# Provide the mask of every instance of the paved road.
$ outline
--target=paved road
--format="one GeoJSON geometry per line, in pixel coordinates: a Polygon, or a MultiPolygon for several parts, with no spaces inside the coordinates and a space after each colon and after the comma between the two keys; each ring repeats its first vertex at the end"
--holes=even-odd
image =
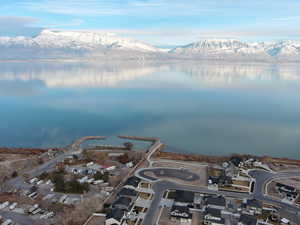
{"type": "Polygon", "coordinates": [[[160,203],[164,193],[168,190],[172,189],[206,193],[211,194],[221,194],[228,197],[243,198],[254,198],[258,199],[280,206],[281,208],[280,210],[283,215],[286,215],[290,218],[295,222],[300,221],[300,208],[271,198],[265,195],[264,194],[264,187],[266,183],[275,178],[281,177],[285,177],[298,175],[299,177],[300,173],[299,172],[279,173],[271,173],[259,170],[251,171],[249,174],[254,177],[256,181],[253,194],[248,194],[232,192],[216,191],[210,190],[205,187],[188,186],[174,183],[167,181],[161,181],[153,177],[145,175],[144,172],[153,170],[155,171],[157,169],[154,168],[150,169],[141,169],[137,171],[136,175],[143,179],[154,182],[153,189],[155,193],[153,200],[149,209],[148,210],[142,225],[155,225],[156,221],[160,207],[160,203]]]}
{"type": "Polygon", "coordinates": [[[221,194],[228,197],[245,198],[249,198],[251,197],[247,194],[230,192],[216,191],[210,190],[205,187],[188,186],[186,185],[176,184],[172,182],[164,181],[159,181],[155,183],[154,182],[153,189],[155,193],[153,200],[149,209],[148,210],[146,215],[143,221],[142,225],[154,225],[156,222],[158,213],[161,207],[160,208],[160,203],[164,193],[168,190],[173,189],[179,190],[183,190],[195,192],[200,192],[210,194],[221,194]]]}
{"type": "Polygon", "coordinates": [[[250,175],[256,179],[253,196],[254,198],[262,200],[276,205],[282,208],[280,210],[282,214],[285,214],[290,218],[299,223],[300,219],[300,208],[294,205],[282,202],[282,201],[274,199],[270,197],[265,194],[265,185],[272,180],[276,178],[283,178],[296,176],[300,176],[300,172],[290,172],[276,173],[272,173],[260,170],[254,170],[249,173],[249,176],[250,175]]]}

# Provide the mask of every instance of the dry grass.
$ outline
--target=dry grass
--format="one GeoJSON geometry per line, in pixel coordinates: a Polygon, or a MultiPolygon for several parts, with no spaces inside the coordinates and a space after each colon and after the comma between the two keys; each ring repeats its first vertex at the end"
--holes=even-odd
{"type": "Polygon", "coordinates": [[[163,208],[162,211],[161,216],[158,223],[160,225],[180,225],[180,222],[176,221],[171,221],[171,220],[169,216],[170,213],[170,209],[168,208],[163,208]]]}
{"type": "Polygon", "coordinates": [[[222,170],[221,169],[211,168],[211,166],[208,170],[208,176],[213,176],[218,177],[222,174],[222,170]]]}
{"type": "Polygon", "coordinates": [[[248,188],[234,187],[219,187],[219,190],[222,191],[229,191],[240,192],[244,192],[248,193],[249,191],[249,189],[248,188]]]}
{"type": "Polygon", "coordinates": [[[92,214],[93,213],[97,211],[101,211],[103,208],[103,203],[100,198],[93,197],[89,197],[91,198],[87,198],[80,204],[75,206],[74,209],[67,210],[60,216],[59,220],[59,224],[64,225],[82,225],[92,214]]]}
{"type": "Polygon", "coordinates": [[[233,184],[237,185],[246,186],[244,187],[249,187],[250,183],[249,181],[239,180],[232,180],[233,184]]]}

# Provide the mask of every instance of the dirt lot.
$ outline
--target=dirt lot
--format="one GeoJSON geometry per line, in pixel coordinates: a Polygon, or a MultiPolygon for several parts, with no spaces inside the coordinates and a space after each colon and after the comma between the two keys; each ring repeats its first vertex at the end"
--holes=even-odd
{"type": "Polygon", "coordinates": [[[105,217],[103,216],[93,216],[87,225],[105,225],[105,217]]]}
{"type": "MultiPolygon", "coordinates": [[[[267,193],[271,196],[278,199],[282,199],[282,198],[277,191],[275,187],[277,182],[285,184],[291,186],[295,188],[300,192],[300,177],[293,177],[295,178],[278,179],[277,179],[273,181],[269,184],[267,189],[267,193]]],[[[296,204],[300,204],[300,197],[299,195],[295,202],[296,204]]]]}
{"type": "Polygon", "coordinates": [[[169,216],[170,210],[169,208],[163,208],[160,219],[159,218],[159,223],[157,224],[162,225],[180,225],[180,222],[175,221],[171,221],[169,216]]]}
{"type": "Polygon", "coordinates": [[[198,212],[193,212],[192,219],[192,225],[199,225],[203,224],[202,217],[200,213],[198,212]]]}
{"type": "Polygon", "coordinates": [[[300,170],[300,165],[287,164],[277,163],[268,163],[268,165],[273,171],[282,172],[291,171],[300,170]]]}
{"type": "Polygon", "coordinates": [[[16,202],[19,204],[27,204],[32,205],[38,203],[38,200],[33,200],[24,196],[20,196],[11,194],[1,194],[0,197],[0,203],[2,203],[6,201],[7,201],[11,202],[9,203],[16,202]]]}
{"type": "Polygon", "coordinates": [[[277,182],[285,184],[293,187],[297,189],[298,190],[300,190],[300,177],[294,177],[292,178],[283,178],[274,180],[274,182],[277,182]]]}
{"type": "Polygon", "coordinates": [[[250,183],[249,181],[237,180],[233,180],[233,182],[232,180],[233,184],[237,185],[246,186],[244,187],[249,187],[250,183]]]}
{"type": "Polygon", "coordinates": [[[37,157],[38,156],[29,156],[13,154],[0,154],[0,182],[2,182],[5,177],[6,177],[10,178],[13,172],[15,171],[19,172],[19,173],[33,168],[37,166],[39,161],[37,157]]]}

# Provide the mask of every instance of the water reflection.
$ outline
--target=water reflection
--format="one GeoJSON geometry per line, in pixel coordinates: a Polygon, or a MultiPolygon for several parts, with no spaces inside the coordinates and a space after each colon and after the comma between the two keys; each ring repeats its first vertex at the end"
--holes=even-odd
{"type": "Polygon", "coordinates": [[[136,64],[117,64],[86,63],[75,62],[71,63],[37,63],[33,64],[29,63],[2,63],[1,68],[0,80],[29,82],[34,81],[41,81],[45,86],[50,88],[55,87],[62,87],[60,88],[69,87],[111,87],[115,86],[122,81],[133,80],[139,77],[148,75],[156,71],[159,68],[150,65],[136,64]]]}
{"type": "MultiPolygon", "coordinates": [[[[196,83],[201,86],[211,86],[226,85],[252,81],[300,81],[300,67],[296,64],[279,64],[257,63],[225,63],[203,62],[173,62],[165,64],[151,63],[107,63],[85,62],[54,62],[26,63],[22,62],[16,63],[2,63],[0,65],[0,81],[12,82],[16,82],[30,85],[34,84],[39,85],[43,84],[46,87],[51,88],[108,87],[114,87],[122,85],[127,81],[133,81],[139,78],[142,78],[151,85],[152,77],[148,78],[143,78],[144,77],[160,73],[160,75],[154,78],[171,87],[180,81],[180,85],[196,83]],[[182,76],[178,76],[179,73],[190,77],[186,79],[182,76]],[[168,73],[172,73],[172,76],[168,76],[168,73]]],[[[131,83],[131,86],[141,85],[141,83],[131,83]]]]}
{"type": "Polygon", "coordinates": [[[297,153],[300,142],[300,66],[295,64],[239,63],[189,62],[171,62],[167,63],[149,62],[142,63],[66,62],[0,62],[0,145],[21,146],[65,146],[77,137],[89,135],[115,135],[120,134],[154,136],[162,138],[167,143],[187,152],[204,153],[209,154],[250,153],[264,155],[286,156],[299,158],[297,153]]]}

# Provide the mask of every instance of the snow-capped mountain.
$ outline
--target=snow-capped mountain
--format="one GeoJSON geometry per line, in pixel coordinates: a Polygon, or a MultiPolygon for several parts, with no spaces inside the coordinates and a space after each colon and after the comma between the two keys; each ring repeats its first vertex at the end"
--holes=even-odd
{"type": "Polygon", "coordinates": [[[35,57],[41,57],[45,56],[56,57],[60,55],[63,56],[99,56],[106,54],[120,52],[133,52],[145,54],[152,53],[150,54],[161,52],[160,49],[142,42],[128,38],[119,37],[111,33],[107,33],[98,31],[77,31],[51,30],[45,29],[38,35],[34,37],[0,37],[0,51],[1,49],[0,57],[5,57],[5,55],[9,58],[16,56],[21,57],[23,53],[25,57],[31,54],[35,57]]]}
{"type": "Polygon", "coordinates": [[[235,56],[244,57],[249,57],[256,58],[254,57],[267,58],[296,57],[300,57],[300,42],[292,41],[269,42],[271,43],[264,42],[256,43],[251,43],[243,42],[239,40],[225,39],[209,39],[207,40],[203,40],[173,49],[169,52],[173,54],[182,55],[196,57],[223,57],[223,58],[235,56]]]}
{"type": "Polygon", "coordinates": [[[131,39],[127,38],[122,38],[115,35],[111,33],[107,33],[96,31],[73,31],[51,30],[43,30],[40,34],[34,37],[15,37],[17,38],[0,37],[0,45],[8,47],[15,46],[29,47],[52,48],[66,48],[75,49],[92,50],[100,48],[115,49],[133,50],[137,51],[150,52],[155,52],[159,51],[159,49],[145,43],[131,39]]]}
{"type": "Polygon", "coordinates": [[[237,60],[244,60],[291,61],[300,61],[300,42],[294,41],[267,42],[253,43],[232,39],[208,39],[172,49],[168,52],[164,50],[139,41],[128,38],[119,37],[114,34],[97,31],[79,31],[57,30],[50,30],[46,29],[36,36],[32,37],[0,37],[0,59],[33,59],[48,58],[55,59],[68,58],[101,59],[105,60],[114,59],[121,59],[119,60],[130,59],[138,60],[153,59],[163,60],[170,59],[191,59],[195,60],[200,59],[237,60]]]}

